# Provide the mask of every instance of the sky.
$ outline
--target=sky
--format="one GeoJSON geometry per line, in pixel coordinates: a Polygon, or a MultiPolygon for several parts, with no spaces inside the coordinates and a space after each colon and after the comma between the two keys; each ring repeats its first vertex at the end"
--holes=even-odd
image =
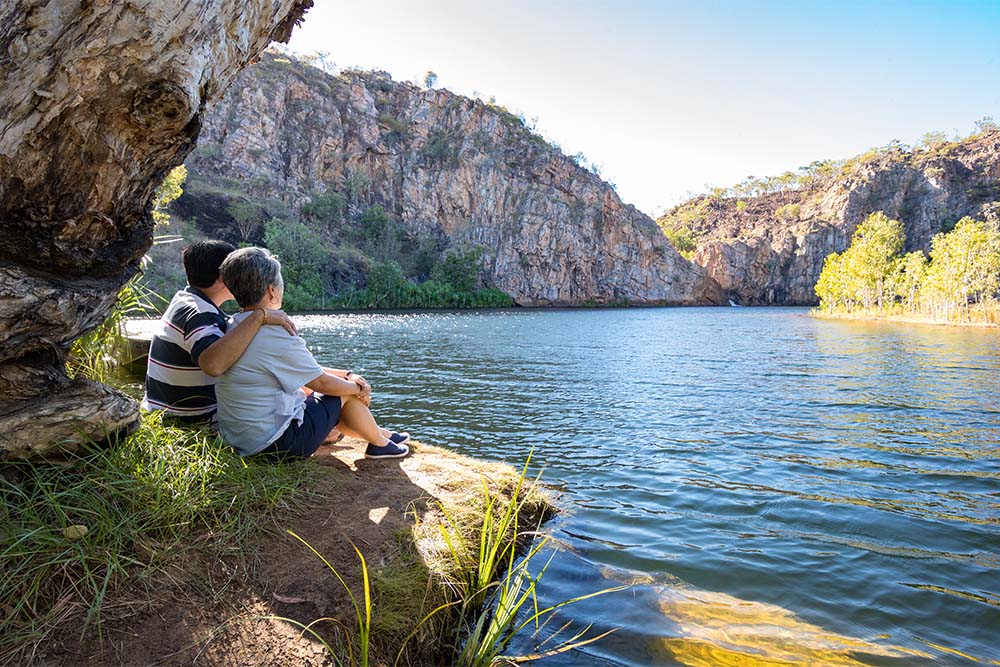
{"type": "Polygon", "coordinates": [[[385,69],[396,79],[422,83],[427,70],[438,74],[436,87],[495,102],[536,121],[537,131],[571,155],[582,152],[617,189],[622,199],[653,215],[711,187],[732,185],[751,175],[764,178],[823,159],[847,158],[896,139],[912,145],[930,130],[966,136],[980,117],[991,116],[1000,122],[1000,0],[892,1],[588,0],[352,0],[317,0],[288,45],[299,54],[326,51],[339,68],[385,69]]]}

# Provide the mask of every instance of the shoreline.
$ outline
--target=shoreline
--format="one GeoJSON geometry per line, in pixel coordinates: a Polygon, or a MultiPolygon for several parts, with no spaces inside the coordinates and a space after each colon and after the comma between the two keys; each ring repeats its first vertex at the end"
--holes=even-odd
{"type": "Polygon", "coordinates": [[[462,620],[453,613],[440,613],[405,644],[418,622],[440,605],[456,603],[452,582],[472,575],[478,564],[475,556],[488,505],[503,509],[517,497],[519,522],[498,537],[503,543],[518,543],[517,533],[533,529],[557,512],[547,492],[531,481],[508,463],[479,460],[439,447],[413,442],[414,455],[397,461],[370,461],[363,458],[364,443],[347,438],[338,443],[324,444],[311,459],[292,465],[311,466],[308,509],[288,514],[270,526],[258,526],[258,535],[246,543],[228,535],[228,556],[195,548],[158,561],[151,555],[139,582],[124,580],[110,594],[98,627],[88,627],[79,614],[64,618],[38,652],[39,664],[94,667],[107,664],[238,664],[259,667],[276,663],[322,666],[345,657],[360,635],[347,587],[358,601],[366,598],[363,583],[370,579],[372,597],[370,636],[372,664],[391,664],[402,649],[412,664],[436,664],[451,653],[462,620]],[[448,544],[442,530],[461,528],[448,544]],[[301,629],[320,620],[314,637],[301,629]]]}
{"type": "Polygon", "coordinates": [[[823,312],[814,308],[809,311],[809,315],[817,319],[888,323],[913,324],[919,325],[968,328],[999,328],[1000,324],[987,322],[941,320],[900,315],[893,315],[833,313],[823,312]]]}

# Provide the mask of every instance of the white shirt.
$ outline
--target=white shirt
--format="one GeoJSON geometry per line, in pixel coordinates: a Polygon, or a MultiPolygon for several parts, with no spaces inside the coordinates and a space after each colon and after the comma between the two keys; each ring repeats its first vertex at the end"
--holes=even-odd
{"type": "MultiPolygon", "coordinates": [[[[264,326],[258,332],[240,358],[216,381],[215,390],[218,403],[218,417],[219,429],[226,442],[244,456],[259,452],[279,438],[294,420],[301,424],[304,412],[305,393],[300,389],[323,374],[323,369],[315,360],[301,337],[291,336],[283,327],[264,326]]],[[[242,312],[233,316],[230,327],[235,327],[252,312],[242,312]]]]}

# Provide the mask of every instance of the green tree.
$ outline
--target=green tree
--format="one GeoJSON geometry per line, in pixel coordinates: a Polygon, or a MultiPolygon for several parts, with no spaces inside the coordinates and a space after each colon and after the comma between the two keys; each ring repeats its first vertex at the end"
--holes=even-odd
{"type": "Polygon", "coordinates": [[[309,202],[302,206],[302,214],[310,219],[324,223],[328,225],[340,222],[346,210],[346,199],[336,191],[312,195],[309,202]]]}
{"type": "Polygon", "coordinates": [[[931,131],[924,134],[921,139],[922,145],[928,148],[933,148],[948,143],[948,137],[946,133],[938,131],[931,131]]]}
{"type": "Polygon", "coordinates": [[[834,252],[825,258],[823,268],[814,289],[820,301],[819,306],[821,310],[827,311],[850,310],[855,306],[853,296],[848,286],[849,282],[845,266],[841,254],[834,252]]]}
{"type": "Polygon", "coordinates": [[[484,252],[481,246],[465,252],[449,252],[443,260],[432,268],[431,273],[432,280],[450,287],[460,293],[473,293],[477,286],[484,252]]]}
{"type": "Polygon", "coordinates": [[[284,293],[284,307],[289,310],[305,310],[325,308],[325,282],[323,276],[329,253],[319,234],[307,225],[298,221],[287,222],[277,218],[273,218],[265,224],[265,245],[282,261],[282,272],[285,284],[284,293]]]}
{"type": "Polygon", "coordinates": [[[438,77],[436,73],[432,71],[428,71],[424,77],[424,84],[427,89],[433,89],[437,81],[438,77]]]}
{"type": "Polygon", "coordinates": [[[905,243],[904,225],[899,221],[889,219],[882,211],[872,214],[857,227],[850,246],[841,256],[850,279],[850,287],[857,296],[864,309],[881,308],[892,295],[888,288],[891,284],[898,269],[897,259],[905,243]]]}
{"type": "Polygon", "coordinates": [[[901,222],[889,219],[883,212],[872,214],[857,227],[850,245],[842,254],[834,253],[827,257],[815,289],[821,301],[820,307],[824,310],[852,309],[859,306],[866,310],[879,309],[894,303],[900,262],[899,255],[903,248],[905,240],[904,228],[901,222]]]}
{"type": "Polygon", "coordinates": [[[992,131],[1000,130],[1000,124],[997,123],[992,116],[985,116],[975,122],[975,133],[979,134],[992,131]]]}
{"type": "Polygon", "coordinates": [[[169,224],[170,217],[165,210],[168,205],[183,194],[182,186],[186,179],[187,175],[186,167],[182,164],[171,170],[154,192],[152,216],[156,226],[169,224]]]}
{"type": "Polygon", "coordinates": [[[937,234],[932,239],[931,262],[922,294],[930,309],[939,317],[951,319],[957,310],[969,316],[969,305],[995,299],[1000,277],[1000,232],[990,224],[967,217],[959,221],[951,232],[937,234]]]}
{"type": "Polygon", "coordinates": [[[928,264],[927,258],[922,251],[914,251],[905,255],[899,262],[899,271],[896,276],[894,293],[906,312],[915,312],[919,307],[919,296],[920,290],[926,279],[928,264]]]}
{"type": "Polygon", "coordinates": [[[367,280],[368,306],[378,308],[396,308],[409,306],[411,286],[406,279],[399,264],[394,261],[389,261],[375,266],[369,274],[367,280]]]}
{"type": "Polygon", "coordinates": [[[264,214],[258,206],[243,198],[230,202],[225,211],[232,217],[235,222],[240,235],[240,240],[247,243],[263,222],[264,218],[264,214]]]}

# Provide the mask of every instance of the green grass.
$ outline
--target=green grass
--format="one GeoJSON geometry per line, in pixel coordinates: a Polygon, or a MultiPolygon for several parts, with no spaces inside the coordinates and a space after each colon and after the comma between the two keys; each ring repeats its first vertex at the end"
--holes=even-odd
{"type": "Polygon", "coordinates": [[[292,531],[286,531],[307,547],[312,553],[318,557],[336,578],[345,590],[356,614],[357,634],[352,637],[349,631],[345,632],[346,640],[343,644],[349,649],[346,662],[340,655],[319,633],[311,628],[319,622],[337,620],[325,618],[317,619],[308,624],[303,624],[293,619],[282,617],[274,617],[302,628],[303,632],[311,635],[322,643],[337,665],[350,665],[350,667],[368,667],[372,626],[372,605],[371,584],[367,563],[362,553],[352,541],[351,545],[360,560],[363,588],[363,597],[360,603],[341,574],[326,558],[304,539],[292,531]],[[357,649],[357,659],[354,653],[355,645],[357,649]]]}
{"type": "MultiPolygon", "coordinates": [[[[585,639],[590,627],[534,656],[503,656],[511,641],[534,625],[536,634],[556,610],[574,602],[621,589],[617,586],[540,609],[536,592],[548,563],[532,575],[533,561],[549,544],[550,539],[537,533],[540,525],[553,509],[536,485],[526,479],[530,457],[519,475],[483,479],[480,488],[470,487],[466,496],[433,503],[432,521],[418,519],[413,532],[421,556],[417,562],[404,557],[386,572],[376,572],[376,593],[387,592],[378,585],[389,581],[393,595],[376,595],[375,616],[381,618],[380,604],[400,596],[398,591],[408,589],[416,607],[405,610],[411,620],[419,608],[421,622],[410,621],[410,632],[396,656],[395,664],[423,664],[427,649],[414,651],[409,643],[436,646],[439,659],[461,667],[484,667],[547,657],[599,639],[605,634],[585,639]],[[421,575],[426,583],[420,586],[421,575]]],[[[399,617],[399,604],[394,604],[389,618],[399,617]]]]}
{"type": "Polygon", "coordinates": [[[80,626],[81,632],[101,632],[102,615],[109,609],[146,604],[145,589],[167,565],[194,551],[237,559],[245,572],[256,556],[254,540],[263,534],[279,532],[292,513],[311,499],[310,482],[318,468],[300,463],[280,464],[247,463],[208,432],[164,426],[156,414],[145,417],[139,431],[111,447],[79,452],[58,463],[24,462],[6,464],[0,482],[0,572],[0,665],[24,660],[58,627],[80,626]]]}

